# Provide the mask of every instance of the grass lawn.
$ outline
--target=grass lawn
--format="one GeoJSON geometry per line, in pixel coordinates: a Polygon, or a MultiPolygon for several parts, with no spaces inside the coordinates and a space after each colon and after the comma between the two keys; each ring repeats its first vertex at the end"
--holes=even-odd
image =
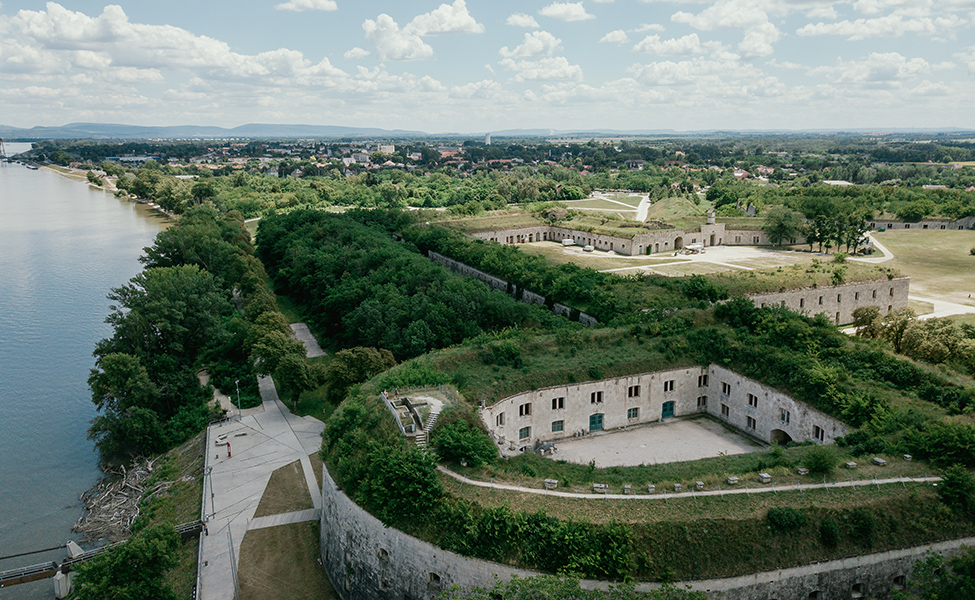
{"type": "Polygon", "coordinates": [[[299,460],[275,470],[272,474],[254,516],[258,517],[314,508],[299,460]]]}
{"type": "Polygon", "coordinates": [[[519,249],[527,254],[541,255],[553,264],[557,265],[570,263],[597,270],[601,270],[659,264],[673,261],[669,258],[652,258],[644,256],[631,257],[618,255],[611,252],[596,251],[589,253],[582,252],[580,247],[574,247],[565,248],[561,244],[552,242],[538,242],[519,245],[519,249]]]}
{"type": "Polygon", "coordinates": [[[952,316],[947,318],[951,319],[959,324],[967,324],[975,327],[975,314],[965,314],[963,315],[958,315],[952,316]]]}
{"type": "Polygon", "coordinates": [[[599,197],[601,197],[630,205],[636,208],[640,203],[644,195],[642,194],[635,194],[628,192],[606,192],[600,194],[599,197]]]}
{"type": "Polygon", "coordinates": [[[909,300],[908,304],[908,308],[914,311],[917,316],[933,313],[934,309],[934,305],[928,302],[917,300],[909,300]]]}
{"type": "Polygon", "coordinates": [[[310,462],[315,473],[316,479],[318,483],[318,488],[321,489],[322,485],[322,478],[323,462],[320,457],[319,453],[316,452],[309,455],[310,462]]]}
{"type": "Polygon", "coordinates": [[[587,200],[567,201],[566,204],[569,208],[582,210],[589,209],[603,209],[619,211],[624,213],[635,214],[636,204],[632,204],[626,203],[626,205],[605,199],[595,198],[585,199],[587,200]]]}
{"type": "Polygon", "coordinates": [[[695,203],[692,199],[685,197],[673,197],[659,200],[650,206],[647,217],[650,220],[658,220],[670,223],[679,219],[685,219],[692,225],[691,229],[699,229],[700,225],[706,221],[706,214],[709,204],[705,202],[695,203]]]}
{"type": "Polygon", "coordinates": [[[677,277],[693,275],[697,274],[702,275],[717,273],[734,272],[745,272],[742,270],[722,265],[704,262],[692,262],[685,264],[671,264],[659,267],[654,267],[653,271],[664,275],[677,277]]]}
{"type": "Polygon", "coordinates": [[[339,597],[331,585],[324,568],[320,563],[319,524],[313,521],[248,531],[241,544],[239,567],[240,600],[338,600],[339,597]]]}
{"type": "Polygon", "coordinates": [[[969,254],[970,249],[975,246],[975,231],[929,230],[896,230],[874,234],[877,240],[892,252],[896,258],[882,264],[892,266],[911,278],[911,293],[931,297],[961,304],[975,305],[975,275],[975,257],[969,254]]]}

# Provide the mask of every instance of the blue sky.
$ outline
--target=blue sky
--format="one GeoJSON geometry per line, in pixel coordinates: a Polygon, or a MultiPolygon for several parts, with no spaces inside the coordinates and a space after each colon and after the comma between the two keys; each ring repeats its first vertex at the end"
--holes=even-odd
{"type": "Polygon", "coordinates": [[[249,0],[180,0],[125,2],[0,0],[0,124],[25,127],[82,121],[156,125],[189,124],[231,126],[255,122],[358,126],[469,133],[518,128],[587,129],[804,129],[975,127],[975,0],[720,0],[716,2],[639,0],[523,1],[249,0]]]}

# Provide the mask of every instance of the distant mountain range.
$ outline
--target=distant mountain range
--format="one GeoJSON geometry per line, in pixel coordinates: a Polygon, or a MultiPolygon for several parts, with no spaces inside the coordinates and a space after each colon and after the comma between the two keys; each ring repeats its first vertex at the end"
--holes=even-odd
{"type": "MultiPolygon", "coordinates": [[[[485,133],[448,133],[432,134],[420,131],[360,127],[326,126],[294,124],[247,124],[232,128],[209,126],[140,126],[117,124],[85,123],[73,123],[58,127],[44,127],[22,128],[0,125],[0,139],[30,141],[48,139],[219,139],[233,138],[254,139],[325,139],[346,138],[397,139],[419,138],[458,139],[484,138],[485,133]]],[[[809,130],[716,130],[679,131],[671,129],[635,130],[602,129],[592,130],[514,129],[489,132],[495,138],[587,138],[661,136],[710,136],[811,135],[853,135],[912,134],[919,135],[942,134],[975,134],[973,129],[949,127],[945,128],[867,128],[832,130],[823,129],[809,130]]]]}

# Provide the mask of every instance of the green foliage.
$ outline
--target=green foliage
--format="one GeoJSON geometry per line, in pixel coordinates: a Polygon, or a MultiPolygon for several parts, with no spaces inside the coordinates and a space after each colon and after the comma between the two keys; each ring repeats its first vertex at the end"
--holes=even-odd
{"type": "Polygon", "coordinates": [[[819,533],[821,543],[827,548],[832,549],[838,545],[840,540],[840,531],[839,524],[832,519],[827,517],[820,522],[819,533]]]}
{"type": "Polygon", "coordinates": [[[804,512],[798,509],[790,507],[774,507],[769,509],[766,515],[766,519],[770,527],[777,532],[791,532],[803,527],[807,524],[808,519],[804,512]]]}
{"type": "Polygon", "coordinates": [[[873,539],[873,535],[877,527],[877,520],[873,512],[865,508],[856,508],[851,511],[847,518],[848,524],[853,537],[862,544],[868,546],[872,545],[873,539]]]}
{"type": "Polygon", "coordinates": [[[160,524],[133,535],[124,543],[110,549],[91,560],[78,565],[71,598],[78,600],[102,600],[109,598],[124,600],[174,600],[178,597],[163,580],[164,572],[176,565],[176,551],[180,542],[171,524],[160,524]]]}
{"type": "Polygon", "coordinates": [[[894,596],[898,600],[975,600],[975,549],[967,548],[957,555],[947,560],[942,555],[932,552],[923,559],[915,563],[908,585],[909,592],[899,592],[894,596]]]}
{"type": "Polygon", "coordinates": [[[430,510],[443,497],[443,488],[436,474],[435,462],[431,454],[415,446],[397,447],[375,447],[367,458],[369,465],[366,477],[360,484],[358,500],[386,525],[416,525],[430,518],[430,510]]]}
{"type": "Polygon", "coordinates": [[[800,237],[802,226],[802,215],[796,211],[783,206],[777,206],[766,212],[762,228],[771,243],[775,246],[779,246],[785,243],[793,243],[792,241],[800,237]]]}
{"type": "Polygon", "coordinates": [[[837,465],[838,459],[834,451],[829,447],[825,445],[817,445],[808,452],[804,458],[803,463],[810,473],[821,475],[830,474],[837,465]]]}
{"type": "Polygon", "coordinates": [[[975,517],[975,480],[967,469],[960,464],[955,464],[946,468],[942,476],[942,480],[938,485],[938,494],[941,500],[952,509],[970,517],[975,517]]]}
{"type": "Polygon", "coordinates": [[[454,422],[441,425],[439,420],[431,438],[431,442],[441,460],[446,461],[465,461],[472,467],[477,467],[485,463],[491,463],[497,460],[498,454],[497,449],[492,439],[486,431],[463,420],[459,420],[454,422]]]}
{"type": "Polygon", "coordinates": [[[396,363],[391,353],[385,349],[355,347],[350,349],[341,350],[334,355],[332,360],[325,369],[322,380],[329,386],[329,398],[334,401],[340,401],[352,385],[366,381],[372,377],[393,367],[396,363]]]}
{"type": "Polygon", "coordinates": [[[722,300],[729,298],[728,290],[706,278],[700,275],[693,275],[681,281],[681,292],[687,297],[693,300],[701,300],[710,304],[722,300]]]}

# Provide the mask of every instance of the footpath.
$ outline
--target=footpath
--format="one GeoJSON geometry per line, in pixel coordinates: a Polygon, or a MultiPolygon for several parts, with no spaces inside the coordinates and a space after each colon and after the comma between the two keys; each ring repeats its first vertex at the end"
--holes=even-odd
{"type": "Polygon", "coordinates": [[[209,428],[206,442],[203,510],[207,533],[202,539],[199,561],[198,598],[202,600],[231,600],[237,596],[237,566],[239,562],[241,543],[247,530],[318,519],[321,508],[321,495],[309,456],[320,449],[323,423],[314,418],[293,416],[280,401],[272,380],[267,377],[258,379],[263,402],[260,410],[244,416],[234,416],[209,428]],[[303,474],[315,509],[254,519],[254,515],[273,471],[296,461],[300,461],[303,474]]]}

